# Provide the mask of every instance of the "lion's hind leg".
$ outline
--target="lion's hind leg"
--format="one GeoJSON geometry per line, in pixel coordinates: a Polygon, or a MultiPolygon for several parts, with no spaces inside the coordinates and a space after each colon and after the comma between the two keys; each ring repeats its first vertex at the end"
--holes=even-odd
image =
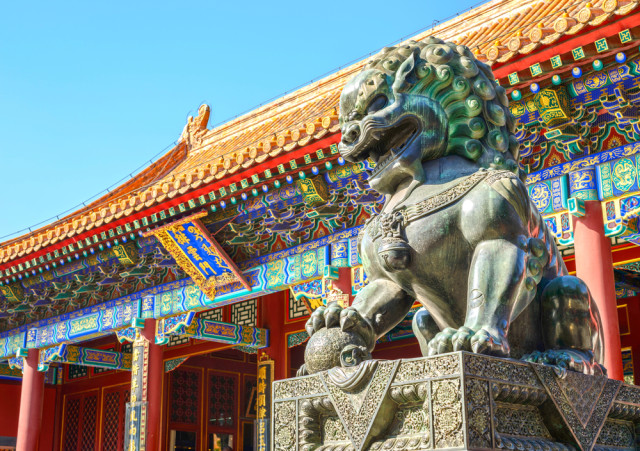
{"type": "Polygon", "coordinates": [[[430,341],[440,330],[433,318],[426,308],[422,307],[415,314],[412,321],[412,330],[418,341],[423,356],[429,355],[428,349],[428,345],[430,341]]]}
{"type": "Polygon", "coordinates": [[[541,323],[542,333],[545,351],[536,351],[524,357],[525,360],[556,366],[560,372],[571,370],[592,374],[602,374],[607,371],[598,363],[602,356],[602,347],[601,324],[599,314],[586,284],[579,278],[572,276],[564,276],[553,279],[545,288],[541,297],[541,323]]]}

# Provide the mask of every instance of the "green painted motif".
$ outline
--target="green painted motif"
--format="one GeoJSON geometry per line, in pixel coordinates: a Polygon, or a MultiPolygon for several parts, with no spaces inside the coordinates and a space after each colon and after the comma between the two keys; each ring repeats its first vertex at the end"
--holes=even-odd
{"type": "Polygon", "coordinates": [[[624,158],[614,163],[613,167],[612,176],[613,183],[616,188],[621,191],[628,191],[634,184],[636,180],[636,167],[632,160],[628,158],[624,158]]]}
{"type": "Polygon", "coordinates": [[[558,68],[562,66],[562,60],[560,55],[555,55],[557,56],[553,56],[550,60],[551,64],[554,69],[558,68]]]}
{"type": "Polygon", "coordinates": [[[311,250],[302,254],[301,260],[302,274],[305,278],[311,277],[317,273],[318,267],[318,261],[316,251],[311,250]]]}
{"type": "Polygon", "coordinates": [[[619,38],[621,43],[623,44],[631,41],[632,40],[632,36],[629,29],[627,29],[620,32],[619,33],[619,38]]]}
{"type": "Polygon", "coordinates": [[[278,260],[266,263],[266,286],[271,289],[275,289],[280,287],[284,285],[286,281],[285,265],[285,261],[283,258],[282,260],[278,260]]]}
{"type": "Polygon", "coordinates": [[[608,163],[603,164],[598,166],[600,184],[600,188],[602,191],[602,195],[603,199],[613,197],[613,191],[610,167],[608,163]]]}
{"type": "Polygon", "coordinates": [[[598,53],[600,53],[608,50],[609,49],[608,44],[606,38],[602,38],[600,39],[595,41],[595,46],[598,53]]]}
{"type": "Polygon", "coordinates": [[[551,191],[546,183],[541,183],[529,187],[529,195],[540,212],[545,211],[549,205],[551,201],[551,191]]]}
{"type": "Polygon", "coordinates": [[[530,71],[532,76],[534,76],[534,77],[539,75],[543,73],[540,63],[535,63],[534,65],[530,66],[530,71]]]}
{"type": "Polygon", "coordinates": [[[572,55],[574,59],[576,61],[581,59],[585,57],[585,55],[584,51],[582,47],[579,47],[572,50],[572,55]]]}
{"type": "Polygon", "coordinates": [[[69,323],[69,337],[72,338],[78,336],[83,335],[89,332],[99,332],[99,314],[98,313],[70,320],[69,323]]]}

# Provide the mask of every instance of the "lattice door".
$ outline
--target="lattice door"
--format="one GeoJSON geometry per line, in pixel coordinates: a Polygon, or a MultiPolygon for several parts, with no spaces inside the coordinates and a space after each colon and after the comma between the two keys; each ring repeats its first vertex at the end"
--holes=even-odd
{"type": "Polygon", "coordinates": [[[224,431],[235,432],[237,426],[238,416],[238,374],[211,372],[209,375],[209,406],[208,410],[209,420],[209,429],[213,431],[224,431]]]}
{"type": "Polygon", "coordinates": [[[198,371],[193,371],[185,369],[176,369],[171,374],[170,414],[170,421],[172,424],[185,425],[195,425],[199,424],[199,409],[201,392],[200,388],[201,382],[201,373],[198,371]]]}
{"type": "Polygon", "coordinates": [[[78,446],[78,433],[82,399],[78,397],[76,398],[67,398],[65,407],[64,424],[64,428],[63,451],[75,451],[78,446]]]}
{"type": "Polygon", "coordinates": [[[90,451],[96,449],[97,414],[98,396],[97,391],[80,395],[72,395],[67,397],[65,403],[63,446],[63,451],[90,451]]]}
{"type": "Polygon", "coordinates": [[[103,401],[103,408],[102,443],[102,451],[118,451],[122,449],[124,445],[124,429],[126,404],[129,400],[129,387],[125,386],[107,391],[105,391],[103,401]]]}

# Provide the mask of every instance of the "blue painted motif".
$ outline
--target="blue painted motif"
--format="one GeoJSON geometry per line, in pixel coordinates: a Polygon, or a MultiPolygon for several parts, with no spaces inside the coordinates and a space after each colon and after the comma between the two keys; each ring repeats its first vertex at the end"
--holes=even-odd
{"type": "Polygon", "coordinates": [[[569,174],[569,184],[571,196],[583,200],[598,200],[598,197],[596,185],[596,172],[594,167],[587,167],[574,171],[569,174]]]}
{"type": "MultiPolygon", "coordinates": [[[[301,254],[308,250],[317,249],[332,243],[345,239],[356,237],[363,226],[357,226],[311,241],[307,243],[250,260],[238,264],[238,267],[242,270],[262,265],[276,260],[281,259],[297,254],[301,254]]],[[[328,261],[328,257],[323,260],[323,266],[328,261]]]]}
{"type": "Polygon", "coordinates": [[[620,200],[620,215],[623,217],[631,212],[640,208],[640,196],[631,196],[620,200]]]}
{"type": "Polygon", "coordinates": [[[330,265],[337,267],[347,267],[349,262],[348,258],[349,254],[348,240],[340,241],[331,244],[331,256],[330,265]]]}
{"type": "Polygon", "coordinates": [[[353,237],[348,240],[349,244],[349,266],[353,267],[361,264],[361,259],[358,250],[358,237],[353,237]]]}
{"type": "Polygon", "coordinates": [[[560,176],[579,169],[600,164],[620,158],[633,155],[640,153],[640,142],[626,145],[615,148],[611,150],[602,152],[545,169],[531,174],[527,177],[526,182],[529,185],[545,180],[560,176]]]}
{"type": "Polygon", "coordinates": [[[614,187],[621,193],[629,191],[633,188],[637,189],[636,166],[633,160],[629,158],[624,158],[612,163],[612,168],[611,175],[614,187]]]}

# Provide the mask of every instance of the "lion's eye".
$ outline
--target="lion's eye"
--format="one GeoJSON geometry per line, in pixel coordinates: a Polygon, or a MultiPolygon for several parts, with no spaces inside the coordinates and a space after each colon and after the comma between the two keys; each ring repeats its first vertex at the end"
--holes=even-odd
{"type": "Polygon", "coordinates": [[[387,97],[385,95],[381,94],[377,96],[369,103],[369,104],[367,108],[367,114],[375,113],[376,112],[382,109],[387,105],[388,101],[387,97]]]}

